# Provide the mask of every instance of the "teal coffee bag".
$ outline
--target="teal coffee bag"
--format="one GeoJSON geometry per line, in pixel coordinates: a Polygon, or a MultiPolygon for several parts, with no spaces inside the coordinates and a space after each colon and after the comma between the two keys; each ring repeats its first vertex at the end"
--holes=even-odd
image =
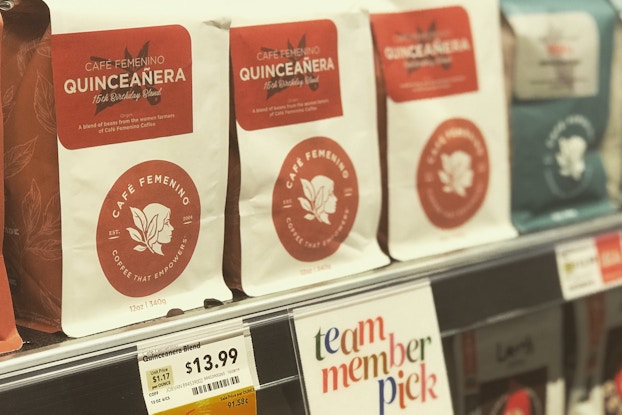
{"type": "Polygon", "coordinates": [[[622,205],[622,0],[609,0],[616,12],[618,17],[615,29],[612,63],[611,102],[611,106],[610,123],[606,141],[604,145],[605,164],[609,177],[608,189],[613,200],[618,204],[618,206],[622,205]]]}
{"type": "Polygon", "coordinates": [[[608,127],[610,108],[611,71],[615,14],[607,0],[501,0],[501,8],[514,35],[513,50],[505,55],[511,62],[511,87],[510,118],[512,149],[512,218],[515,225],[522,233],[605,214],[614,210],[607,189],[607,176],[602,157],[602,147],[608,127]]]}

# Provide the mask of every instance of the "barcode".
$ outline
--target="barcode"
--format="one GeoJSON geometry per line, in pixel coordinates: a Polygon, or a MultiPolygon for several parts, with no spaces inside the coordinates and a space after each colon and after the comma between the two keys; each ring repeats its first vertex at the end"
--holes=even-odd
{"type": "Polygon", "coordinates": [[[192,392],[194,396],[202,394],[216,390],[225,387],[236,384],[240,382],[239,376],[235,376],[228,379],[223,379],[206,384],[197,386],[192,388],[192,392]]]}

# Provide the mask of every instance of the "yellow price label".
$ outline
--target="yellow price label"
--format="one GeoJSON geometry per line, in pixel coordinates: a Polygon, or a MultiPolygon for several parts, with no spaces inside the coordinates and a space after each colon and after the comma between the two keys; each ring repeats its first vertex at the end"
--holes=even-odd
{"type": "Polygon", "coordinates": [[[146,371],[146,377],[149,391],[153,391],[159,389],[172,386],[174,385],[173,376],[173,370],[172,366],[167,366],[159,368],[146,371]]]}
{"type": "Polygon", "coordinates": [[[214,414],[241,415],[257,415],[256,394],[253,386],[227,393],[223,395],[210,398],[186,405],[157,413],[156,415],[210,415],[214,414]]]}

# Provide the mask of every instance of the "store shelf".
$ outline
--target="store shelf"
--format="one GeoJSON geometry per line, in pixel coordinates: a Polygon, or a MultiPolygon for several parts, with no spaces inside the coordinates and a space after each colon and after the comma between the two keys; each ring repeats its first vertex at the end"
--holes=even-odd
{"type": "Polygon", "coordinates": [[[0,357],[0,413],[23,414],[47,413],[62,414],[85,413],[90,414],[119,413],[146,414],[136,362],[137,344],[146,340],[203,328],[207,330],[216,323],[241,319],[250,327],[260,383],[258,394],[259,413],[304,413],[298,370],[290,328],[289,313],[291,309],[304,305],[341,298],[398,284],[411,284],[425,277],[431,280],[441,332],[446,337],[463,330],[563,302],[555,261],[555,247],[561,243],[622,229],[622,214],[616,214],[582,223],[522,236],[515,239],[423,260],[391,264],[381,269],[336,280],[332,282],[257,298],[247,298],[207,309],[193,310],[182,315],[144,323],[80,339],[70,339],[61,334],[45,335],[24,329],[22,333],[27,343],[22,351],[0,357]]]}

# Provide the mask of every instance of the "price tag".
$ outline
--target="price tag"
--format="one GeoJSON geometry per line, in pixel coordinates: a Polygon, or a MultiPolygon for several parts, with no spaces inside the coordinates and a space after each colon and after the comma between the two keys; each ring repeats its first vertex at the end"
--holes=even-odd
{"type": "Polygon", "coordinates": [[[613,232],[590,238],[586,238],[559,245],[556,249],[556,258],[562,293],[565,300],[571,300],[601,291],[622,284],[622,240],[619,232],[613,232]]]}
{"type": "Polygon", "coordinates": [[[138,360],[143,392],[149,415],[175,415],[223,413],[234,415],[256,415],[255,389],[248,359],[245,336],[240,335],[214,342],[194,342],[147,349],[139,353],[138,360]]]}
{"type": "Polygon", "coordinates": [[[393,288],[294,310],[294,323],[309,413],[313,415],[341,413],[390,415],[397,414],[452,414],[453,410],[442,345],[431,288],[427,282],[414,286],[393,288]]]}

